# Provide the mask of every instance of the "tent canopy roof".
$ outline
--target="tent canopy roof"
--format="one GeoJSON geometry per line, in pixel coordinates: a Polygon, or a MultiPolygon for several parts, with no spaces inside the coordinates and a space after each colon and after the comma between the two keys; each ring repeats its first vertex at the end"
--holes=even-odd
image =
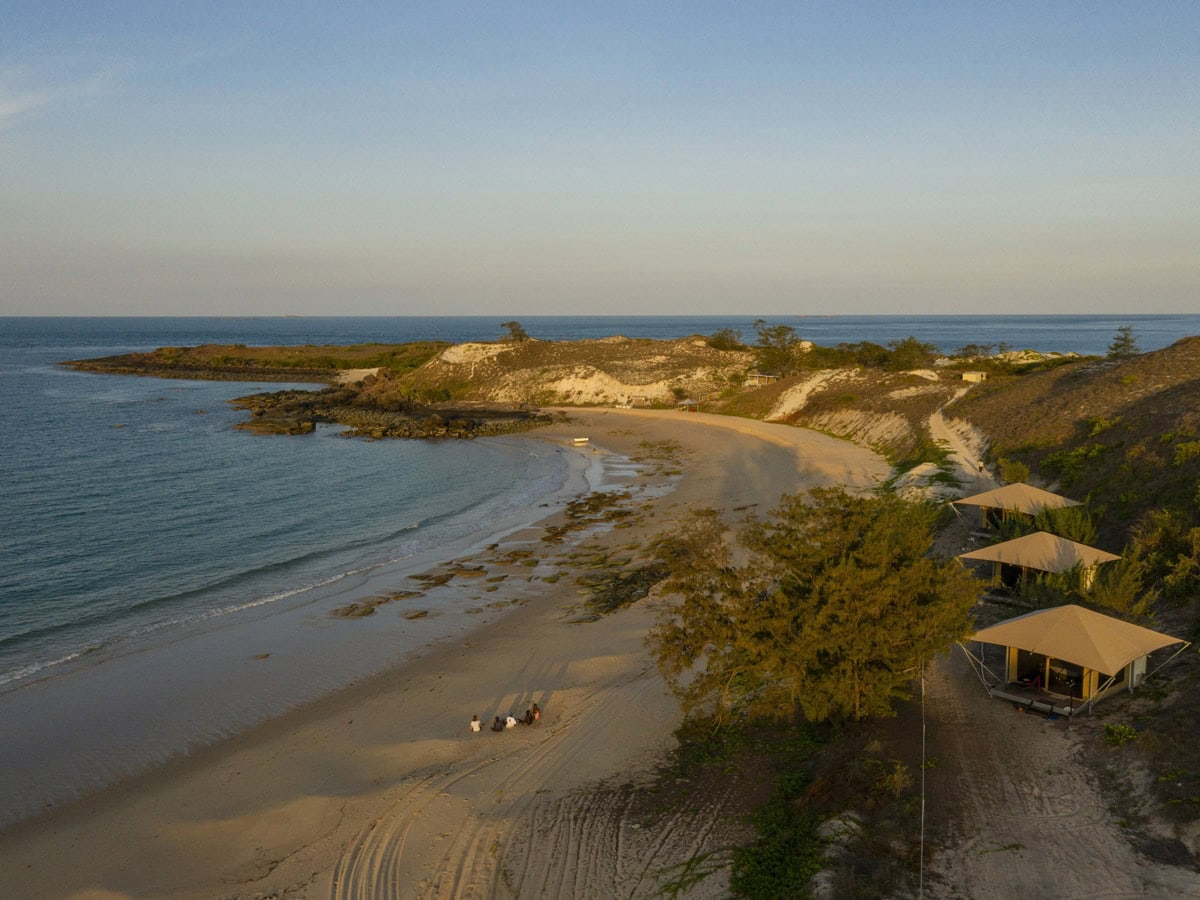
{"type": "Polygon", "coordinates": [[[1029,613],[976,632],[972,640],[1014,647],[1069,662],[1109,675],[1114,675],[1132,661],[1157,649],[1185,641],[1074,605],[1066,605],[1029,613]]]}
{"type": "Polygon", "coordinates": [[[1022,482],[1019,482],[953,501],[956,504],[969,505],[1015,511],[1034,516],[1046,508],[1059,508],[1082,505],[1080,503],[1022,482]]]}
{"type": "Polygon", "coordinates": [[[1045,532],[1038,532],[1019,538],[960,554],[957,558],[996,562],[1049,572],[1066,572],[1078,565],[1087,567],[1117,560],[1118,556],[1087,545],[1068,540],[1045,532]]]}

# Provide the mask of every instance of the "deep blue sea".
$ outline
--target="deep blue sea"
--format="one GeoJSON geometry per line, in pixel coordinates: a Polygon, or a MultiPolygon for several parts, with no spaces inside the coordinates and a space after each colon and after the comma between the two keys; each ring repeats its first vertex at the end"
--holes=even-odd
{"type": "MultiPolygon", "coordinates": [[[[332,318],[0,318],[0,448],[4,528],[0,549],[0,691],[81,654],[188,622],[286,598],[299,590],[410,554],[529,502],[561,481],[562,458],[531,441],[369,442],[343,439],[329,428],[310,438],[261,438],[232,429],[241,415],[227,406],[230,397],[271,386],[80,374],[56,365],[63,360],[199,343],[289,344],[493,340],[501,336],[500,319],[489,317],[332,318]]],[[[1143,351],[1200,331],[1200,316],[776,317],[803,337],[822,345],[869,340],[882,344],[911,335],[950,351],[969,343],[1006,343],[1012,347],[1103,354],[1118,327],[1130,323],[1143,351]]],[[[733,328],[752,338],[752,317],[528,317],[521,321],[533,337],[550,340],[627,336],[669,338],[733,328]]]]}
{"type": "MultiPolygon", "coordinates": [[[[497,317],[334,318],[0,318],[0,722],[0,765],[10,782],[0,798],[0,827],[247,728],[384,668],[469,619],[470,598],[411,629],[394,613],[348,625],[327,615],[330,604],[397,587],[404,568],[495,532],[576,489],[581,459],[548,442],[516,437],[447,442],[347,440],[333,427],[302,437],[260,437],[233,429],[244,414],[227,406],[231,398],[279,384],[186,381],[79,373],[57,365],[64,360],[203,343],[262,345],[495,340],[504,332],[497,317]]],[[[1153,350],[1200,331],[1200,316],[774,317],[819,345],[916,337],[949,352],[967,344],[1004,344],[1017,349],[1103,354],[1119,326],[1132,325],[1141,350],[1153,350]]],[[[754,317],[525,317],[520,321],[533,337],[550,340],[627,336],[668,339],[733,327],[752,340],[754,317]]]]}

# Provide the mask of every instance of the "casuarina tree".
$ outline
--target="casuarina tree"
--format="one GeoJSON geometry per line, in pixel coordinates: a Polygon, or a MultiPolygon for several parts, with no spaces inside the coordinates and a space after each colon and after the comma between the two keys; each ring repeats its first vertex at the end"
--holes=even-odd
{"type": "Polygon", "coordinates": [[[664,595],[669,599],[647,642],[686,712],[703,711],[722,721],[737,712],[787,719],[801,711],[810,721],[860,719],[891,714],[893,701],[906,697],[922,661],[934,657],[970,632],[969,612],[979,595],[979,583],[957,563],[931,557],[937,510],[927,503],[911,503],[892,495],[858,496],[836,487],[787,496],[767,521],[748,525],[730,543],[715,512],[695,516],[663,545],[672,573],[664,595]]]}

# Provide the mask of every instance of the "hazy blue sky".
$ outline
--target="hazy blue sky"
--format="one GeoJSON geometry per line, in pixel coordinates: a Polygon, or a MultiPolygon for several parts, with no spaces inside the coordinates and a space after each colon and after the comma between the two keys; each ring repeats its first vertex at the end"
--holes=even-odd
{"type": "Polygon", "coordinates": [[[1200,309],[1200,1],[1181,2],[565,3],[56,2],[0,0],[0,314],[342,314],[1195,312],[1200,309]]]}

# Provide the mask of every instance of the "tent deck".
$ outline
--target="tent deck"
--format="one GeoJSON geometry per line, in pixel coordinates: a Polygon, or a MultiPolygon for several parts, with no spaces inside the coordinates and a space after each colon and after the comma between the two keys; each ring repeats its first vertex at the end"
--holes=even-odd
{"type": "Polygon", "coordinates": [[[989,698],[1006,700],[1020,709],[1056,716],[1069,717],[1080,712],[1087,702],[1040,688],[1018,682],[1006,682],[995,673],[1004,671],[1004,648],[997,645],[983,644],[978,646],[981,652],[979,656],[972,654],[965,646],[961,645],[976,674],[981,680],[989,698]]]}
{"type": "Polygon", "coordinates": [[[1008,683],[997,687],[987,686],[989,697],[1007,700],[1015,704],[1018,708],[1058,716],[1068,717],[1080,711],[1086,701],[1078,699],[1072,701],[1069,697],[1034,688],[1018,683],[1008,683]]]}

